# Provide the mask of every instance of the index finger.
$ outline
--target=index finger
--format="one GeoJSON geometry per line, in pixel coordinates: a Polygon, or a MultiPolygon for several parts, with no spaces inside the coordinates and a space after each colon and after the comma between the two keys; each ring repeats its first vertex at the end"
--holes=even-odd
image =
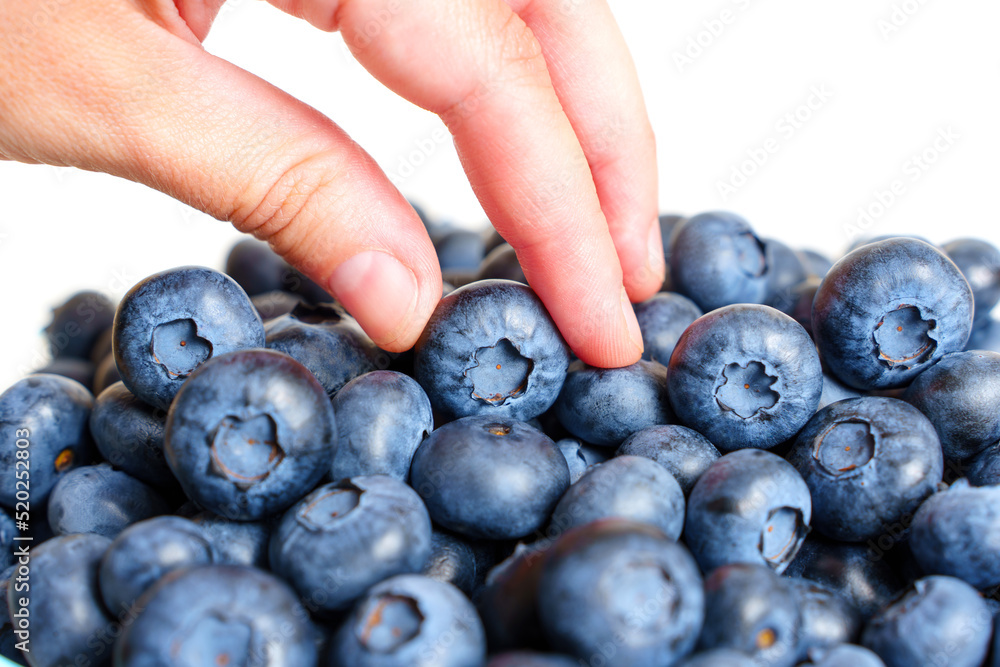
{"type": "Polygon", "coordinates": [[[516,250],[525,274],[577,355],[588,364],[607,367],[627,365],[639,359],[642,349],[641,335],[623,283],[623,273],[586,155],[556,93],[538,40],[522,19],[503,0],[271,0],[275,4],[304,17],[323,29],[340,29],[349,47],[364,67],[394,91],[418,105],[440,115],[454,137],[459,156],[475,192],[491,221],[516,250]]]}

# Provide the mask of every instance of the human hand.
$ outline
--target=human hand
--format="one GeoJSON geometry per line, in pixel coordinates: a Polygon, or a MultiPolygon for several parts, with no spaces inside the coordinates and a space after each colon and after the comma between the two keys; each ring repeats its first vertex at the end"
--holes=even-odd
{"type": "MultiPolygon", "coordinates": [[[[222,4],[221,0],[0,0],[5,18],[0,43],[0,157],[108,172],[152,186],[262,239],[341,301],[378,344],[390,351],[406,350],[416,340],[440,295],[440,274],[432,245],[415,213],[370,157],[325,116],[260,79],[204,51],[201,44],[222,4]]],[[[655,146],[630,57],[604,0],[477,0],[457,3],[443,0],[271,0],[273,4],[325,30],[339,29],[360,63],[399,95],[440,115],[452,133],[473,188],[494,225],[516,249],[526,275],[580,359],[598,366],[620,366],[638,360],[642,343],[628,299],[641,301],[659,289],[664,270],[657,222],[655,146]]]]}

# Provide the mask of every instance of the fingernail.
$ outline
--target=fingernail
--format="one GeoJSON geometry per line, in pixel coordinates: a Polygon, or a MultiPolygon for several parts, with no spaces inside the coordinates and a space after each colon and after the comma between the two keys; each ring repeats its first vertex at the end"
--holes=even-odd
{"type": "Polygon", "coordinates": [[[655,276],[663,273],[665,268],[664,248],[661,233],[661,229],[658,218],[655,218],[649,228],[647,244],[648,259],[647,260],[647,267],[655,276]]]}
{"type": "Polygon", "coordinates": [[[341,263],[334,271],[329,282],[330,291],[355,318],[377,345],[384,345],[398,338],[409,323],[417,302],[418,288],[415,274],[394,257],[382,251],[364,251],[341,263]]]}
{"type": "Polygon", "coordinates": [[[622,308],[626,326],[631,342],[641,353],[644,348],[640,328],[632,305],[624,287],[622,287],[621,294],[621,298],[622,308]]]}

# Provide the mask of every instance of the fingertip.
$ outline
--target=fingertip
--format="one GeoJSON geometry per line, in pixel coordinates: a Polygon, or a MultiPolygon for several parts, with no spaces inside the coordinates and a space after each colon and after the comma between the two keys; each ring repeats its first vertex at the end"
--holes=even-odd
{"type": "Polygon", "coordinates": [[[638,361],[643,353],[643,343],[637,319],[626,291],[622,286],[619,296],[605,299],[602,307],[591,316],[583,309],[569,310],[570,321],[560,327],[568,344],[580,360],[593,367],[612,368],[630,365],[638,361]]]}
{"type": "Polygon", "coordinates": [[[633,249],[629,256],[622,258],[625,288],[633,302],[641,302],[651,297],[660,290],[665,279],[666,264],[663,251],[661,231],[658,218],[654,217],[647,230],[645,238],[636,238],[632,245],[633,249]]]}

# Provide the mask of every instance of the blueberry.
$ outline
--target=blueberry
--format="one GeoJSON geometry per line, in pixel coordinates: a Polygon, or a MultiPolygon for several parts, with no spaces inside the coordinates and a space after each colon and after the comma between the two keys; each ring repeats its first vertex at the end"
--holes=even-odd
{"type": "Polygon", "coordinates": [[[942,478],[944,464],[937,436],[930,422],[911,406],[896,399],[872,396],[833,403],[817,413],[800,433],[787,458],[803,477],[813,497],[813,527],[824,535],[842,541],[862,542],[876,538],[897,524],[905,523],[924,499],[932,493],[942,478]]]}
{"type": "Polygon", "coordinates": [[[57,375],[32,375],[17,382],[0,395],[0,468],[11,472],[0,477],[0,504],[13,509],[18,502],[34,504],[38,509],[42,508],[56,482],[70,470],[91,460],[95,452],[88,428],[88,421],[94,400],[89,391],[77,382],[57,375]],[[21,477],[16,476],[24,470],[30,471],[21,477]]]}
{"type": "Polygon", "coordinates": [[[268,567],[268,545],[271,533],[271,525],[265,522],[233,521],[209,512],[201,512],[191,517],[192,522],[198,525],[211,541],[216,554],[215,562],[222,564],[255,566],[264,569],[268,567]]]}
{"type": "Polygon", "coordinates": [[[974,321],[977,325],[987,321],[990,312],[1000,300],[1000,249],[985,241],[977,239],[959,239],[943,245],[942,249],[960,270],[969,283],[974,297],[974,321]]]}
{"type": "Polygon", "coordinates": [[[4,510],[0,508],[0,570],[4,570],[9,567],[14,563],[14,549],[16,545],[15,538],[18,534],[17,526],[13,518],[4,510]]]}
{"type": "Polygon", "coordinates": [[[903,395],[903,399],[916,407],[929,419],[936,429],[944,455],[949,459],[964,460],[974,456],[990,445],[1000,441],[1000,353],[984,351],[965,351],[946,355],[934,366],[917,376],[903,395]]]}
{"type": "Polygon", "coordinates": [[[808,276],[822,279],[829,271],[833,267],[833,262],[827,257],[821,253],[807,249],[799,251],[799,257],[808,276]]]}
{"type": "Polygon", "coordinates": [[[800,613],[799,656],[801,660],[806,660],[812,655],[817,655],[834,647],[851,642],[859,636],[861,628],[861,617],[859,612],[847,601],[832,591],[814,582],[799,578],[786,578],[796,597],[800,613]]]}
{"type": "Polygon", "coordinates": [[[664,466],[674,477],[680,486],[685,496],[689,495],[698,479],[720,455],[715,446],[699,433],[686,427],[677,425],[662,425],[648,428],[635,432],[624,441],[616,455],[644,456],[664,466]]]}
{"type": "Polygon", "coordinates": [[[121,376],[117,369],[115,362],[113,353],[108,355],[96,366],[92,386],[92,390],[95,397],[112,385],[121,381],[121,376]]]}
{"type": "Polygon", "coordinates": [[[91,362],[81,359],[70,357],[55,358],[44,366],[32,371],[32,374],[49,374],[62,376],[75,381],[88,388],[92,388],[94,384],[96,368],[91,362]]]}
{"type": "Polygon", "coordinates": [[[815,652],[809,661],[801,664],[805,666],[820,667],[885,667],[885,663],[873,652],[863,647],[849,644],[842,644],[828,650],[815,652]]]}
{"type": "Polygon", "coordinates": [[[165,440],[166,460],[188,496],[204,508],[231,519],[255,520],[284,510],[315,486],[327,467],[337,438],[333,409],[324,389],[306,368],[290,357],[276,351],[259,349],[234,352],[213,358],[194,373],[178,394],[168,413],[165,440]]]}
{"type": "Polygon", "coordinates": [[[938,249],[918,239],[894,238],[860,247],[837,262],[823,281],[815,297],[812,317],[814,332],[824,362],[842,382],[859,389],[884,389],[904,386],[946,354],[964,349],[971,331],[973,308],[973,296],[968,284],[956,266],[938,249]]]}
{"type": "Polygon", "coordinates": [[[52,491],[48,504],[48,521],[54,531],[61,535],[76,533],[94,533],[113,538],[130,525],[148,518],[168,513],[170,508],[166,501],[156,490],[124,472],[114,469],[107,462],[96,465],[78,467],[61,478],[52,491]]]}
{"type": "Polygon", "coordinates": [[[389,477],[376,475],[351,478],[321,486],[288,510],[271,537],[269,551],[272,570],[287,580],[297,590],[309,608],[330,611],[345,610],[371,586],[393,575],[420,572],[431,553],[431,526],[427,511],[417,494],[402,482],[389,477]]]}
{"type": "Polygon", "coordinates": [[[512,554],[489,572],[484,587],[477,600],[477,606],[486,632],[491,651],[504,651],[527,648],[544,648],[546,643],[543,636],[538,614],[539,602],[538,584],[552,541],[547,539],[541,539],[529,545],[519,543],[512,554]]]}
{"type": "Polygon", "coordinates": [[[951,667],[980,667],[987,653],[993,626],[990,610],[975,589],[958,579],[944,576],[930,576],[919,580],[870,620],[863,633],[863,645],[877,653],[888,667],[911,667],[915,665],[947,665],[951,667]]]}
{"type": "Polygon", "coordinates": [[[967,480],[960,479],[949,488],[928,498],[916,512],[911,527],[910,546],[923,571],[930,574],[941,574],[956,577],[979,589],[988,589],[1000,584],[1000,486],[970,487],[967,480]]]}
{"type": "Polygon", "coordinates": [[[570,484],[575,483],[584,473],[590,467],[604,461],[609,458],[606,448],[601,448],[588,445],[578,440],[570,438],[563,438],[556,443],[566,460],[570,473],[570,484]]]}
{"type": "Polygon", "coordinates": [[[543,526],[560,497],[569,485],[569,471],[565,458],[549,437],[522,422],[485,415],[468,417],[446,424],[433,432],[417,449],[411,469],[411,483],[424,499],[431,516],[436,523],[468,537],[494,539],[513,539],[525,536],[543,526]]]}
{"type": "Polygon", "coordinates": [[[752,657],[755,665],[766,665],[770,667],[790,667],[797,661],[800,620],[796,596],[787,580],[777,576],[768,567],[746,563],[736,563],[716,568],[705,580],[705,619],[698,642],[701,649],[728,648],[741,651],[752,657]]]}
{"type": "Polygon", "coordinates": [[[226,259],[224,272],[242,287],[249,297],[253,297],[270,292],[290,289],[292,271],[289,265],[265,243],[254,239],[246,238],[236,243],[230,251],[226,259]]]}
{"type": "Polygon", "coordinates": [[[256,665],[267,667],[316,665],[317,659],[316,633],[305,610],[287,585],[269,573],[254,568],[222,565],[205,565],[198,567],[176,570],[164,576],[140,598],[138,605],[144,610],[125,630],[115,647],[114,664],[121,667],[152,667],[162,665],[256,665]]]}
{"type": "Polygon", "coordinates": [[[393,371],[374,371],[355,378],[343,386],[333,399],[338,433],[338,442],[332,463],[331,476],[334,480],[357,475],[385,474],[406,482],[414,453],[422,441],[433,429],[433,416],[430,402],[424,391],[416,381],[404,374],[393,371]]]}
{"type": "Polygon", "coordinates": [[[485,661],[486,645],[482,624],[471,602],[456,588],[450,584],[418,575],[409,574],[391,577],[372,587],[358,604],[332,640],[327,667],[479,667],[485,661]]]}
{"type": "Polygon", "coordinates": [[[24,655],[17,647],[18,639],[13,626],[7,604],[8,589],[11,579],[17,568],[13,565],[4,569],[0,576],[0,656],[18,665],[27,665],[24,655]]]}
{"type": "Polygon", "coordinates": [[[684,538],[703,571],[707,572],[727,563],[753,563],[767,566],[781,573],[795,556],[809,529],[811,502],[807,486],[793,467],[776,455],[758,450],[740,450],[723,456],[711,465],[696,483],[688,499],[684,538]]]}
{"type": "Polygon", "coordinates": [[[92,351],[101,336],[112,326],[116,305],[104,295],[93,291],[83,291],[74,294],[65,302],[53,309],[52,320],[44,329],[52,358],[75,358],[83,360],[90,360],[92,351]]]}
{"type": "Polygon", "coordinates": [[[988,318],[973,330],[965,349],[968,350],[985,350],[995,352],[1000,352],[1000,321],[993,318],[988,318]]]}
{"type": "Polygon", "coordinates": [[[672,289],[691,299],[705,312],[736,303],[763,303],[768,295],[769,274],[764,244],[754,233],[747,221],[735,214],[726,212],[709,212],[697,215],[682,223],[673,233],[671,246],[670,275],[672,289]]]}
{"type": "Polygon", "coordinates": [[[640,327],[644,348],[642,358],[648,361],[656,361],[666,366],[679,338],[686,328],[704,313],[693,301],[679,294],[670,292],[660,292],[643,302],[634,305],[634,311],[640,327]]]}
{"type": "Polygon", "coordinates": [[[652,526],[610,518],[584,525],[568,532],[556,541],[545,561],[539,584],[539,614],[545,633],[553,648],[586,660],[602,653],[612,655],[616,664],[629,665],[671,664],[690,652],[694,645],[704,612],[702,581],[696,565],[684,547],[672,541],[652,526]]]}
{"type": "Polygon", "coordinates": [[[113,341],[116,363],[125,386],[144,402],[166,410],[182,384],[207,359],[236,350],[264,347],[264,330],[260,318],[245,292],[229,277],[211,269],[199,267],[181,267],[152,275],[132,287],[122,300],[115,315],[113,341]]]}
{"type": "Polygon", "coordinates": [[[985,449],[967,463],[964,470],[967,479],[973,486],[1000,485],[1000,441],[985,449]]]}
{"type": "Polygon", "coordinates": [[[388,365],[388,357],[381,352],[353,318],[336,304],[309,305],[300,303],[290,313],[269,321],[265,327],[267,347],[295,358],[313,373],[327,393],[331,397],[352,378],[388,365]]]}
{"type": "Polygon", "coordinates": [[[471,594],[482,578],[478,571],[476,553],[472,545],[461,537],[439,530],[433,530],[431,540],[431,553],[421,572],[425,576],[451,584],[467,595],[471,594]]]}
{"type": "Polygon", "coordinates": [[[821,283],[821,279],[814,277],[810,277],[791,288],[790,293],[790,299],[794,301],[788,314],[806,330],[810,337],[814,336],[812,321],[812,306],[817,292],[821,283]]]}
{"type": "Polygon", "coordinates": [[[658,217],[661,235],[661,241],[663,246],[665,263],[669,266],[671,257],[672,238],[674,233],[686,220],[685,216],[677,214],[660,214],[658,217]]]}
{"type": "Polygon", "coordinates": [[[671,405],[682,423],[700,432],[723,452],[750,447],[768,449],[793,436],[815,412],[822,392],[822,373],[819,359],[812,341],[802,327],[789,317],[768,306],[736,305],[716,310],[700,318],[684,332],[671,358],[667,382],[671,405]]]}
{"type": "Polygon", "coordinates": [[[488,252],[480,265],[476,280],[497,279],[509,280],[522,283],[528,283],[513,248],[508,243],[503,243],[488,252]]]}
{"type": "Polygon", "coordinates": [[[133,395],[122,382],[118,382],[101,393],[96,399],[90,417],[90,429],[97,447],[103,457],[115,467],[146,483],[163,488],[176,486],[177,482],[167,464],[164,453],[164,433],[167,411],[146,404],[133,395]]]}
{"type": "Polygon", "coordinates": [[[527,651],[513,651],[496,655],[491,658],[485,667],[579,667],[579,663],[571,657],[561,655],[540,653],[527,651]]]}
{"type": "Polygon", "coordinates": [[[632,433],[652,426],[666,424],[673,420],[667,396],[667,368],[660,363],[642,360],[621,368],[600,368],[589,366],[578,360],[570,364],[562,390],[554,408],[558,420],[570,433],[590,443],[601,446],[617,446],[632,433]]]}
{"type": "Polygon", "coordinates": [[[474,271],[478,269],[485,255],[485,244],[482,235],[477,232],[463,229],[457,229],[445,234],[434,243],[440,266],[443,271],[456,270],[474,271]]]}
{"type": "Polygon", "coordinates": [[[600,519],[616,517],[649,524],[661,529],[671,540],[679,539],[684,523],[684,495],[674,476],[662,466],[647,458],[625,455],[591,467],[578,481],[571,485],[554,509],[550,523],[551,528],[563,531],[600,519]]]}
{"type": "Polygon", "coordinates": [[[833,403],[850,398],[858,398],[863,395],[855,390],[844,385],[832,375],[824,373],[823,378],[823,389],[817,410],[824,408],[833,403]]]}
{"type": "Polygon", "coordinates": [[[110,542],[106,537],[93,534],[78,534],[53,538],[31,549],[30,570],[25,577],[16,573],[7,591],[7,604],[14,618],[27,607],[30,625],[24,636],[18,636],[18,641],[28,640],[30,653],[25,653],[32,667],[60,667],[66,665],[109,665],[113,640],[110,635],[121,630],[102,605],[98,584],[98,571],[101,559],[110,542]]]}
{"type": "Polygon", "coordinates": [[[487,414],[494,417],[528,420],[547,410],[555,401],[564,382],[569,361],[569,350],[541,302],[530,288],[518,283],[487,279],[456,290],[440,301],[416,345],[414,363],[415,377],[425,390],[436,410],[449,417],[462,417],[477,414],[487,414]]]}
{"type": "Polygon", "coordinates": [[[850,603],[860,612],[862,619],[867,619],[890,600],[901,589],[901,583],[895,570],[884,558],[884,554],[865,545],[834,542],[813,536],[805,541],[795,558],[784,572],[786,576],[805,578],[829,589],[850,603]]]}
{"type": "Polygon", "coordinates": [[[790,315],[798,300],[795,294],[795,288],[808,278],[808,273],[799,254],[783,243],[775,239],[765,239],[764,244],[765,260],[767,267],[767,294],[765,300],[766,304],[790,315]]]}
{"type": "Polygon", "coordinates": [[[177,569],[212,563],[216,558],[210,537],[197,524],[177,516],[161,516],[135,523],[120,533],[113,541],[102,558],[99,579],[102,598],[107,608],[117,614],[130,609],[141,594],[167,573],[177,569]]]}
{"type": "Polygon", "coordinates": [[[284,291],[271,291],[251,297],[251,301],[266,326],[269,321],[290,313],[305,302],[302,297],[293,293],[284,291]]]}
{"type": "Polygon", "coordinates": [[[699,652],[678,663],[676,667],[756,667],[757,663],[745,653],[727,648],[720,648],[699,652]]]}

